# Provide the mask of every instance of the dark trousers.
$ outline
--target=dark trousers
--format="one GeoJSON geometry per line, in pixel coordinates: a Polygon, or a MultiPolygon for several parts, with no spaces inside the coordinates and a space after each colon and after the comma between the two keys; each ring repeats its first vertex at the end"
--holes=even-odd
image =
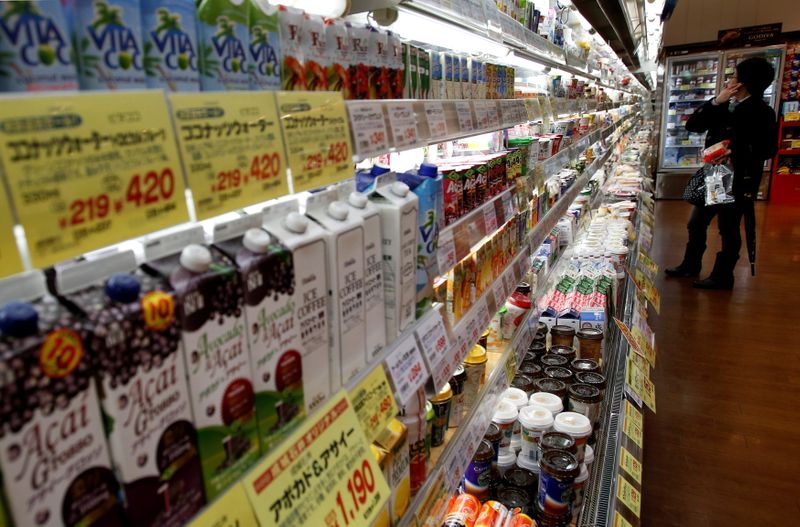
{"type": "Polygon", "coordinates": [[[733,279],[733,271],[738,260],[742,242],[740,228],[743,211],[742,203],[736,202],[731,204],[708,207],[694,206],[687,227],[689,238],[682,266],[687,269],[699,271],[702,266],[702,258],[706,248],[708,227],[715,216],[718,216],[718,226],[722,243],[721,251],[717,253],[717,257],[711,276],[724,280],[733,279]]]}

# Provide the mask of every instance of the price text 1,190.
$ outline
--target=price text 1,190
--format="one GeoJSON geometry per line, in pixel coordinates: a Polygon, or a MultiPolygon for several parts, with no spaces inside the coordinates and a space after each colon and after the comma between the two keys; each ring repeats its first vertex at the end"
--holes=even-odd
{"type": "MultiPolygon", "coordinates": [[[[355,470],[347,482],[347,488],[350,498],[348,505],[345,505],[345,500],[342,496],[341,491],[337,491],[336,500],[338,507],[338,511],[344,521],[344,526],[349,526],[351,521],[355,519],[355,515],[362,507],[366,506],[369,496],[375,491],[375,479],[369,464],[365,459],[360,467],[355,470]],[[350,508],[350,505],[355,508],[350,508]]],[[[337,511],[333,510],[325,517],[329,527],[342,527],[338,520],[337,511]]]]}

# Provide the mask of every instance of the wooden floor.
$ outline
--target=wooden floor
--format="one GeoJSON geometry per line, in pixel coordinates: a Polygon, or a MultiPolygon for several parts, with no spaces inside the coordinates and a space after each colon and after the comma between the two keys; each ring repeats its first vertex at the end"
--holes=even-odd
{"type": "MultiPolygon", "coordinates": [[[[693,290],[690,280],[664,278],[663,268],[678,264],[683,254],[690,205],[677,201],[659,201],[657,206],[656,235],[652,255],[661,267],[658,287],[662,297],[661,314],[650,316],[658,347],[657,365],[652,377],[657,388],[657,414],[645,411],[644,480],[642,523],[646,526],[800,526],[800,350],[800,208],[758,204],[758,254],[757,277],[751,278],[744,249],[736,273],[736,286],[732,292],[693,290]]],[[[715,220],[709,231],[709,245],[704,262],[703,278],[709,273],[720,243],[715,220]]]]}

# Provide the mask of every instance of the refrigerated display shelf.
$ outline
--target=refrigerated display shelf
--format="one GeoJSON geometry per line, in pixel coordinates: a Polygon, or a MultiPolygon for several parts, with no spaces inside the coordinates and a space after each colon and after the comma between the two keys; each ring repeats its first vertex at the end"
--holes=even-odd
{"type": "Polygon", "coordinates": [[[674,103],[695,102],[703,102],[707,100],[706,98],[702,98],[682,99],[676,99],[670,98],[668,102],[670,103],[674,103]]]}

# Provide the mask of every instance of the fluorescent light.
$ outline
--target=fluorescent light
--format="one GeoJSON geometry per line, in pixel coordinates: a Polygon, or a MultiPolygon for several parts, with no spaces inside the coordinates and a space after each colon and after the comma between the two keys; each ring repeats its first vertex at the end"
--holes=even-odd
{"type": "Polygon", "coordinates": [[[515,67],[528,72],[541,73],[545,71],[545,66],[529,59],[516,54],[515,52],[512,52],[503,59],[504,62],[515,67]]]}
{"type": "Polygon", "coordinates": [[[278,2],[271,1],[270,3],[280,3],[287,6],[294,7],[302,9],[311,14],[319,15],[330,18],[335,18],[340,17],[344,14],[348,7],[349,2],[346,0],[327,0],[323,1],[315,0],[282,0],[278,2]]]}

